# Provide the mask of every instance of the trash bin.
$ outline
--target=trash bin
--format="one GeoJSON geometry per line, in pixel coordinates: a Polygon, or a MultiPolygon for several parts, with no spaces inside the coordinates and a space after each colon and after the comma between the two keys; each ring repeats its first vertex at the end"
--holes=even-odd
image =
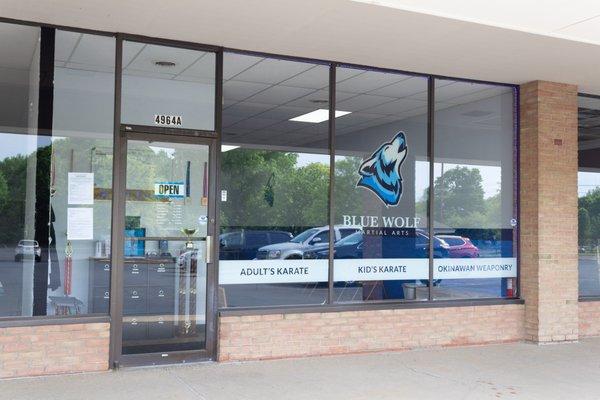
{"type": "Polygon", "coordinates": [[[417,288],[419,285],[412,283],[405,283],[402,285],[403,289],[404,299],[409,300],[415,300],[416,298],[416,292],[417,288]]]}

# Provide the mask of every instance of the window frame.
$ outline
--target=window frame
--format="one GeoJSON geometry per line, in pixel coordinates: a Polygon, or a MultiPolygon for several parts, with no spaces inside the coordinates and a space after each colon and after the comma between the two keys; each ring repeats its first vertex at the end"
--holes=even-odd
{"type": "MultiPolygon", "coordinates": [[[[513,96],[513,155],[513,206],[514,214],[518,221],[520,213],[519,204],[520,171],[519,158],[519,134],[520,130],[519,107],[519,86],[514,84],[451,77],[354,64],[311,59],[235,49],[223,48],[224,52],[292,61],[319,63],[328,63],[330,68],[329,79],[329,118],[328,122],[329,136],[329,172],[328,217],[330,234],[329,248],[333,248],[335,242],[334,197],[335,165],[335,119],[336,97],[336,73],[338,68],[352,68],[367,71],[402,74],[412,76],[428,78],[427,101],[427,118],[429,177],[430,185],[434,180],[435,101],[435,80],[451,80],[462,82],[499,86],[511,88],[513,96]]],[[[433,299],[430,286],[427,301],[419,302],[408,302],[402,299],[393,299],[370,301],[337,302],[333,301],[334,283],[334,259],[333,252],[329,252],[329,270],[327,303],[320,305],[299,305],[232,307],[218,307],[219,315],[253,315],[259,313],[303,312],[314,312],[376,309],[441,307],[507,304],[524,304],[521,298],[520,259],[521,250],[520,239],[520,227],[517,223],[513,246],[517,265],[516,288],[514,296],[470,299],[433,299]]],[[[433,255],[435,238],[429,233],[434,230],[432,218],[428,218],[429,253],[429,281],[433,281],[434,261],[433,255]]],[[[428,216],[433,215],[434,205],[434,191],[429,189],[428,216]]]]}
{"type": "MultiPolygon", "coordinates": [[[[579,289],[579,281],[578,284],[578,301],[583,302],[600,301],[600,294],[594,295],[581,295],[579,289]]],[[[578,99],[580,97],[596,99],[600,100],[600,95],[596,95],[578,92],[577,95],[578,99]]],[[[578,167],[578,172],[579,170],[579,165],[578,167]]],[[[578,241],[579,239],[579,234],[578,236],[578,241]]]]}
{"type": "MultiPolygon", "coordinates": [[[[428,78],[428,109],[427,113],[428,135],[428,152],[430,164],[430,183],[433,182],[433,157],[434,129],[435,79],[443,79],[508,87],[513,90],[513,206],[517,219],[520,214],[519,197],[520,183],[519,142],[520,122],[519,108],[520,88],[515,84],[453,77],[369,66],[361,64],[343,63],[337,61],[251,51],[212,45],[150,37],[146,36],[103,31],[0,17],[0,23],[32,26],[54,30],[58,29],[66,31],[112,37],[117,41],[117,56],[115,62],[115,75],[117,79],[121,78],[119,60],[123,40],[141,42],[215,52],[216,56],[216,73],[215,122],[213,131],[182,130],[170,128],[134,127],[139,130],[157,133],[215,137],[220,146],[221,140],[222,106],[222,84],[223,52],[227,52],[293,61],[301,61],[325,65],[329,65],[329,119],[328,123],[330,160],[329,167],[328,219],[330,232],[329,243],[332,247],[335,240],[333,206],[333,197],[335,170],[335,127],[336,71],[338,67],[347,67],[380,72],[397,73],[428,78]]],[[[333,255],[330,251],[329,263],[328,300],[326,304],[303,306],[279,306],[220,308],[215,305],[215,311],[222,315],[249,315],[283,313],[328,312],[386,309],[479,306],[511,304],[524,304],[521,294],[521,255],[520,228],[516,225],[515,244],[517,264],[516,293],[514,297],[447,300],[431,300],[431,291],[427,302],[408,302],[394,299],[377,301],[337,303],[333,302],[333,255]]],[[[110,322],[111,311],[107,315],[50,316],[18,317],[0,317],[0,327],[30,326],[60,324],[110,322]]],[[[119,134],[122,127],[119,119],[121,103],[120,92],[120,82],[115,82],[115,112],[114,143],[115,149],[120,150],[119,134]]],[[[433,246],[430,245],[430,280],[433,274],[433,246]]],[[[220,186],[220,171],[217,167],[215,179],[216,188],[220,186]]],[[[218,270],[219,258],[217,249],[214,259],[216,272],[218,270]]],[[[600,300],[599,296],[580,298],[581,301],[600,300]]],[[[429,199],[428,214],[431,215],[433,210],[433,200],[429,199]]],[[[216,146],[216,163],[220,164],[219,146],[216,146]]],[[[219,286],[217,273],[213,283],[216,292],[219,286]]],[[[215,231],[220,233],[220,222],[217,216],[215,231]]],[[[215,212],[219,216],[219,204],[217,200],[215,212]]],[[[119,172],[113,170],[113,187],[115,184],[115,175],[119,172]]],[[[589,95],[581,93],[580,95],[600,98],[600,96],[589,95]]],[[[428,226],[428,231],[432,232],[433,226],[428,226]]],[[[430,217],[428,224],[434,224],[430,217]]],[[[41,129],[40,134],[48,134],[41,129]]],[[[429,197],[434,197],[431,189],[429,197]]]]}

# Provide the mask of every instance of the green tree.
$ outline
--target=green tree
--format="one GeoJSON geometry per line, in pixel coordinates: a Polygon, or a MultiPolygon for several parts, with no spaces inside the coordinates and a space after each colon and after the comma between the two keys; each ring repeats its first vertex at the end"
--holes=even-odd
{"type": "Polygon", "coordinates": [[[9,193],[8,192],[8,187],[6,179],[3,174],[1,170],[0,171],[0,209],[4,207],[8,198],[9,193]]]}
{"type": "Polygon", "coordinates": [[[478,169],[459,166],[446,171],[434,180],[434,189],[435,199],[434,206],[435,218],[437,221],[452,227],[479,227],[484,226],[486,218],[486,205],[481,175],[478,169]]]}
{"type": "Polygon", "coordinates": [[[7,189],[6,196],[0,206],[0,210],[2,217],[0,220],[0,244],[14,246],[18,240],[23,239],[24,225],[25,202],[27,175],[27,157],[20,155],[5,158],[0,163],[0,172],[2,173],[7,189]],[[10,187],[10,193],[7,192],[10,187]]]}
{"type": "Polygon", "coordinates": [[[342,215],[358,215],[362,214],[363,206],[361,201],[357,196],[356,186],[359,176],[357,172],[362,162],[361,157],[355,157],[347,156],[336,161],[335,166],[335,175],[334,198],[335,205],[336,221],[340,221],[342,215]]]}
{"type": "Polygon", "coordinates": [[[294,153],[246,149],[235,149],[223,154],[221,162],[221,189],[227,191],[228,201],[221,203],[221,226],[226,227],[267,227],[271,228],[293,226],[299,223],[297,215],[298,211],[291,208],[295,207],[301,209],[303,205],[309,205],[308,198],[301,192],[298,198],[290,199],[290,187],[301,185],[311,185],[311,182],[290,182],[295,173],[298,155],[294,153]],[[265,191],[270,192],[268,202],[265,196],[265,191]],[[290,205],[290,200],[295,201],[290,205]],[[291,216],[294,211],[296,216],[291,216]]]}
{"type": "Polygon", "coordinates": [[[582,243],[586,240],[590,238],[592,226],[591,227],[592,222],[588,211],[584,207],[580,207],[578,211],[578,235],[580,243],[582,243]]]}

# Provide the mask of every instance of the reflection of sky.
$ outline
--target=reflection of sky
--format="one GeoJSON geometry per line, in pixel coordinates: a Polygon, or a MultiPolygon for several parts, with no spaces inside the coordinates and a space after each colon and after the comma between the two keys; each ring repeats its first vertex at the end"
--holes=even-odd
{"type": "MultiPolygon", "coordinates": [[[[459,166],[463,167],[465,166],[471,169],[478,169],[482,178],[482,184],[484,191],[484,198],[489,198],[497,194],[501,189],[501,166],[464,165],[444,163],[444,172],[459,166]]],[[[420,202],[428,186],[429,172],[429,163],[425,161],[416,161],[415,172],[416,181],[415,184],[415,200],[420,202]]],[[[312,163],[318,162],[329,165],[329,156],[320,154],[298,153],[298,158],[297,167],[303,167],[312,163]]],[[[434,176],[438,178],[441,174],[442,163],[436,163],[434,167],[434,176]]],[[[600,185],[600,174],[598,174],[598,181],[600,185]]],[[[344,158],[338,156],[336,159],[344,158]]]]}
{"type": "MultiPolygon", "coordinates": [[[[459,167],[467,167],[470,169],[478,169],[482,178],[482,185],[484,192],[484,198],[489,198],[497,194],[501,189],[501,167],[497,166],[487,166],[443,163],[444,172],[446,172],[453,168],[459,167]]],[[[415,195],[417,201],[423,200],[423,197],[428,186],[429,167],[429,163],[424,161],[416,161],[416,186],[415,195]]],[[[441,175],[442,167],[442,163],[436,163],[434,166],[434,177],[436,178],[441,175]]]]}
{"type": "Polygon", "coordinates": [[[34,152],[39,147],[43,147],[51,143],[52,138],[48,137],[32,135],[7,133],[0,133],[0,161],[14,156],[21,155],[26,156],[34,152]]]}
{"type": "MultiPolygon", "coordinates": [[[[26,155],[31,154],[38,146],[42,147],[50,143],[38,144],[38,136],[33,135],[13,134],[4,134],[0,133],[0,161],[6,158],[21,154],[26,155]]],[[[497,194],[500,189],[501,173],[501,168],[497,166],[485,166],[465,165],[470,168],[477,168],[481,173],[485,199],[497,194]]],[[[421,200],[424,193],[428,186],[428,162],[422,161],[416,161],[416,179],[415,196],[417,201],[421,200]]],[[[579,172],[579,196],[585,195],[589,191],[600,185],[600,173],[590,172],[579,172]]],[[[329,164],[329,156],[324,154],[298,153],[297,167],[303,167],[312,163],[318,163],[329,164]]],[[[436,178],[441,175],[441,164],[436,163],[434,170],[436,178]]],[[[457,164],[451,164],[447,163],[443,165],[445,171],[457,167],[457,164]]],[[[49,143],[51,138],[47,138],[49,143]]]]}
{"type": "Polygon", "coordinates": [[[600,172],[583,172],[579,171],[578,174],[578,196],[581,197],[586,195],[587,193],[600,186],[600,172]]]}
{"type": "Polygon", "coordinates": [[[321,154],[298,153],[297,167],[303,167],[312,163],[321,163],[329,165],[329,155],[321,154]]]}

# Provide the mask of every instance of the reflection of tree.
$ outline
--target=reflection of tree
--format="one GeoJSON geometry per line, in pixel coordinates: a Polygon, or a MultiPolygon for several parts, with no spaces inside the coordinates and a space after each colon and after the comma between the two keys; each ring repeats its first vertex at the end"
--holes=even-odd
{"type": "Polygon", "coordinates": [[[1,170],[0,171],[0,209],[5,205],[6,201],[8,198],[8,187],[6,179],[3,174],[1,170]]]}
{"type": "Polygon", "coordinates": [[[0,173],[4,180],[6,187],[6,194],[0,202],[0,211],[2,216],[0,219],[0,243],[5,245],[14,246],[19,240],[23,238],[26,188],[27,172],[27,157],[20,155],[6,158],[0,162],[0,173]]]}
{"type": "Polygon", "coordinates": [[[484,192],[482,184],[482,178],[478,169],[470,169],[466,167],[456,167],[445,172],[439,177],[435,179],[434,186],[434,193],[438,201],[434,205],[436,214],[447,218],[452,219],[456,217],[483,211],[485,206],[484,201],[484,192]]]}
{"type": "Polygon", "coordinates": [[[356,185],[359,177],[358,171],[363,159],[359,157],[353,157],[347,156],[342,159],[336,160],[335,169],[335,186],[334,188],[335,212],[337,216],[336,221],[340,221],[342,215],[362,215],[364,207],[361,200],[357,196],[356,185]]]}
{"type": "Polygon", "coordinates": [[[321,163],[312,163],[302,167],[297,166],[298,153],[243,149],[237,149],[223,153],[221,164],[221,188],[228,191],[228,201],[221,203],[221,226],[226,227],[264,227],[286,229],[294,231],[309,226],[319,226],[327,223],[327,209],[329,178],[329,167],[321,163]],[[265,199],[266,191],[271,192],[272,202],[265,199]]]}
{"type": "Polygon", "coordinates": [[[600,238],[600,188],[596,188],[585,195],[586,196],[579,197],[579,239],[580,244],[592,244],[591,241],[595,241],[600,238]]]}
{"type": "MultiPolygon", "coordinates": [[[[434,192],[435,196],[434,209],[436,222],[454,228],[472,228],[483,229],[500,227],[502,222],[501,196],[500,192],[486,199],[484,197],[483,181],[479,169],[459,166],[446,171],[434,180],[434,192]]],[[[426,190],[416,207],[419,212],[426,213],[428,190],[426,190]]]]}

